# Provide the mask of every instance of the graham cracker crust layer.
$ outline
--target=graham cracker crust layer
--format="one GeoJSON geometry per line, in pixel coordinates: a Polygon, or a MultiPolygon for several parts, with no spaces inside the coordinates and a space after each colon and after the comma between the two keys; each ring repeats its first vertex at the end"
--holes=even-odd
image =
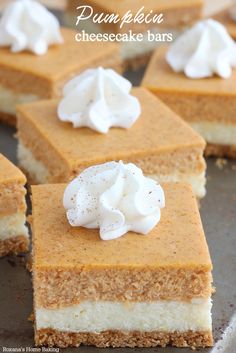
{"type": "Polygon", "coordinates": [[[7,113],[0,111],[0,122],[1,122],[8,125],[15,127],[16,125],[16,116],[12,114],[7,113]]]}
{"type": "Polygon", "coordinates": [[[233,159],[236,159],[236,145],[229,145],[211,144],[207,144],[205,151],[205,156],[208,157],[212,156],[219,157],[225,157],[233,159]]]}
{"type": "Polygon", "coordinates": [[[23,252],[27,252],[29,247],[29,240],[24,236],[18,235],[20,236],[18,236],[4,240],[0,240],[0,257],[10,254],[15,253],[13,254],[18,254],[23,252]]]}
{"type": "Polygon", "coordinates": [[[103,348],[108,347],[128,347],[132,348],[137,347],[156,347],[158,346],[165,347],[169,345],[177,347],[190,347],[194,348],[203,347],[209,347],[213,345],[212,333],[209,331],[203,331],[195,332],[189,331],[181,333],[179,332],[143,332],[135,331],[131,332],[113,331],[105,331],[98,334],[94,333],[78,333],[62,332],[50,329],[35,330],[35,342],[36,346],[47,346],[52,347],[54,346],[62,348],[69,347],[79,347],[81,344],[103,348]]]}

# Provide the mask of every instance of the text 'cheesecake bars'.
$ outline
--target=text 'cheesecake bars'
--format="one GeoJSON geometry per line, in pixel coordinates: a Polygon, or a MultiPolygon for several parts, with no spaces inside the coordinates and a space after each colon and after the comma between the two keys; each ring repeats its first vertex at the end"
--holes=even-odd
{"type": "Polygon", "coordinates": [[[65,14],[66,23],[70,26],[76,26],[79,31],[83,29],[88,33],[117,33],[122,34],[127,33],[131,30],[135,33],[143,33],[143,41],[134,40],[126,41],[128,40],[120,41],[121,57],[126,66],[135,68],[146,63],[150,57],[153,50],[169,38],[170,41],[178,35],[182,30],[201,18],[203,6],[203,0],[147,0],[144,2],[140,0],[132,1],[133,0],[120,1],[112,0],[108,1],[104,0],[90,0],[86,1],[67,0],[67,10],[65,14]],[[119,16],[119,21],[112,21],[97,23],[97,21],[93,21],[93,16],[112,16],[112,14],[119,16]],[[133,18],[143,15],[145,18],[149,13],[148,21],[143,20],[139,20],[127,23],[122,22],[128,12],[132,14],[133,18]],[[160,23],[153,23],[151,20],[154,15],[163,15],[163,21],[160,23]],[[151,34],[152,40],[148,37],[148,30],[151,34]],[[84,4],[85,9],[81,8],[84,4]],[[171,39],[169,36],[171,33],[171,39]],[[159,38],[158,40],[153,38],[159,38]]]}

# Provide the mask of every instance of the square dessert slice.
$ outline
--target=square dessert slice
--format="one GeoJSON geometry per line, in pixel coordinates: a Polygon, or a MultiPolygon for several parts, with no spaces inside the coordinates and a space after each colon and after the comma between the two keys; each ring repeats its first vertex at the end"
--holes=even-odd
{"type": "Polygon", "coordinates": [[[233,70],[232,76],[226,79],[216,76],[198,79],[190,79],[183,73],[174,72],[167,62],[166,57],[168,48],[163,47],[156,50],[150,62],[143,79],[142,86],[146,87],[166,104],[175,112],[189,123],[207,142],[206,155],[226,156],[236,158],[236,121],[235,117],[236,101],[236,70],[233,70]]]}
{"type": "Polygon", "coordinates": [[[65,13],[65,21],[70,26],[75,26],[77,22],[77,18],[81,13],[81,9],[76,10],[78,6],[87,6],[86,10],[83,14],[84,17],[90,17],[86,20],[80,20],[76,27],[80,30],[83,29],[89,33],[100,33],[104,32],[113,33],[127,33],[131,30],[135,33],[143,33],[143,41],[126,41],[120,42],[121,46],[121,55],[123,60],[127,65],[135,68],[146,63],[150,56],[152,51],[161,43],[168,39],[163,36],[164,39],[155,40],[151,40],[147,32],[149,31],[154,38],[158,33],[163,34],[170,33],[175,37],[185,27],[190,25],[201,18],[203,6],[203,0],[178,0],[172,1],[168,0],[149,0],[144,2],[141,0],[131,1],[133,0],[120,1],[112,0],[108,1],[104,0],[96,0],[80,1],[79,3],[75,0],[67,0],[67,10],[65,13]],[[138,21],[130,23],[125,23],[120,29],[120,25],[123,17],[130,10],[134,18],[138,12],[146,15],[150,13],[149,19],[156,15],[163,14],[164,19],[162,23],[142,22],[138,21]],[[93,22],[91,14],[91,7],[93,10],[93,15],[98,14],[110,15],[113,14],[118,14],[121,20],[116,23],[111,22],[98,24],[93,22]]]}
{"type": "Polygon", "coordinates": [[[212,345],[211,309],[211,275],[212,265],[195,197],[189,185],[178,183],[163,184],[167,206],[162,210],[161,222],[151,230],[146,236],[131,232],[118,239],[106,241],[100,239],[98,230],[71,226],[68,222],[62,200],[66,185],[62,184],[32,186],[32,195],[33,267],[34,306],[35,318],[35,344],[64,347],[86,344],[101,347],[136,347],[165,346],[169,344],[180,347],[204,347],[212,345]]]}
{"type": "Polygon", "coordinates": [[[26,211],[26,204],[25,199],[26,189],[23,187],[26,183],[26,179],[22,172],[1,154],[0,155],[0,257],[10,253],[18,253],[28,251],[28,231],[25,225],[26,219],[25,213],[26,211]]]}
{"type": "Polygon", "coordinates": [[[112,128],[107,135],[101,134],[86,128],[73,128],[72,124],[59,121],[57,113],[58,100],[50,100],[22,105],[18,107],[18,136],[19,140],[18,151],[19,166],[25,171],[32,183],[52,183],[65,182],[71,179],[85,168],[94,164],[103,163],[110,160],[120,160],[133,162],[143,169],[144,173],[160,181],[184,181],[192,184],[195,194],[200,198],[205,195],[205,162],[203,158],[203,152],[205,145],[205,141],[174,113],[151,93],[143,88],[133,88],[132,93],[139,100],[141,107],[141,116],[130,129],[112,128]]]}
{"type": "Polygon", "coordinates": [[[62,28],[61,31],[64,43],[49,47],[48,52],[42,56],[38,56],[32,53],[25,51],[17,53],[12,53],[9,48],[0,48],[0,120],[10,123],[15,124],[15,119],[16,105],[42,99],[57,97],[61,95],[61,89],[67,80],[89,67],[94,67],[101,65],[114,68],[121,72],[121,63],[118,45],[111,43],[104,44],[100,42],[76,42],[75,37],[76,32],[70,29],[62,28]]]}

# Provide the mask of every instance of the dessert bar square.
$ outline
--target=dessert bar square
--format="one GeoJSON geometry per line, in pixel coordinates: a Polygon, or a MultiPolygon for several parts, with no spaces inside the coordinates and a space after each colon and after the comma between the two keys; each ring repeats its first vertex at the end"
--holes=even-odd
{"type": "Polygon", "coordinates": [[[15,124],[15,119],[16,105],[42,99],[57,97],[61,95],[62,88],[67,80],[87,68],[102,65],[106,67],[112,67],[121,72],[121,63],[118,45],[111,43],[107,43],[104,47],[103,43],[95,42],[76,42],[75,37],[76,32],[70,29],[62,28],[61,31],[64,42],[60,45],[51,46],[46,54],[42,56],[38,56],[32,53],[25,51],[18,53],[13,53],[7,48],[0,48],[0,120],[4,121],[8,123],[15,124]]]}
{"type": "Polygon", "coordinates": [[[236,157],[236,121],[235,117],[236,101],[236,70],[233,70],[232,76],[226,79],[216,76],[199,79],[190,79],[182,73],[175,73],[166,61],[167,47],[157,48],[154,54],[147,69],[143,80],[142,85],[151,91],[181,117],[187,121],[207,142],[206,155],[210,155],[236,157]]]}
{"type": "Polygon", "coordinates": [[[1,154],[0,155],[0,257],[12,253],[18,253],[28,251],[28,231],[25,225],[26,219],[25,213],[26,211],[26,205],[25,198],[26,190],[24,186],[26,182],[26,179],[22,172],[1,154]]]}
{"type": "Polygon", "coordinates": [[[131,232],[116,240],[104,241],[100,239],[98,230],[79,227],[71,227],[67,220],[62,200],[66,185],[62,184],[32,186],[32,199],[33,215],[32,220],[33,242],[33,273],[35,328],[35,344],[62,347],[85,345],[94,345],[100,347],[138,347],[165,346],[169,344],[179,347],[204,347],[212,345],[211,309],[212,276],[211,275],[212,265],[195,197],[190,186],[186,184],[163,184],[167,206],[163,209],[160,223],[146,236],[131,232]]]}
{"type": "Polygon", "coordinates": [[[192,184],[195,194],[199,197],[205,196],[205,171],[206,167],[203,155],[205,141],[174,113],[145,88],[134,88],[131,93],[139,99],[141,106],[141,116],[130,129],[112,128],[107,135],[96,132],[86,128],[73,128],[72,124],[63,122],[58,119],[57,112],[58,100],[50,100],[19,106],[18,111],[18,136],[19,140],[18,153],[19,165],[27,174],[31,183],[54,183],[65,182],[77,175],[85,168],[94,164],[103,163],[110,160],[120,160],[132,162],[138,165],[146,174],[159,181],[184,181],[192,184]]]}

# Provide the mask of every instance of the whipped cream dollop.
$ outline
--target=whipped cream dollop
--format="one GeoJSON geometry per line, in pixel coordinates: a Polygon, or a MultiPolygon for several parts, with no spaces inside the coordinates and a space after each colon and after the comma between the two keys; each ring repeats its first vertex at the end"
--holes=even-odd
{"type": "Polygon", "coordinates": [[[63,41],[60,31],[59,23],[55,16],[52,14],[43,6],[36,1],[32,0],[15,0],[8,5],[5,9],[0,20],[0,46],[10,46],[12,52],[19,52],[27,49],[37,55],[42,55],[46,53],[49,45],[56,44],[61,44],[63,41]]]}
{"type": "Polygon", "coordinates": [[[125,164],[121,162],[111,162],[87,168],[66,187],[64,194],[63,203],[66,210],[69,223],[73,226],[82,226],[88,228],[99,228],[101,240],[111,240],[120,237],[129,231],[145,234],[149,233],[156,225],[160,221],[161,213],[160,209],[165,206],[165,198],[163,189],[157,182],[144,176],[141,169],[131,163],[125,164]]]}
{"type": "Polygon", "coordinates": [[[166,57],[167,61],[174,71],[179,72],[184,72],[187,77],[196,79],[201,78],[210,77],[216,74],[223,78],[229,78],[232,73],[232,68],[236,67],[236,44],[230,36],[224,26],[212,19],[210,19],[199,22],[180,36],[171,46],[166,57]]]}
{"type": "Polygon", "coordinates": [[[138,99],[130,94],[132,86],[130,82],[111,69],[100,68],[87,70],[71,80],[65,85],[63,93],[64,97],[61,101],[58,107],[58,116],[60,120],[67,122],[71,122],[75,128],[83,127],[87,127],[101,133],[107,133],[111,127],[119,127],[127,129],[131,127],[141,114],[141,108],[138,99]]]}

